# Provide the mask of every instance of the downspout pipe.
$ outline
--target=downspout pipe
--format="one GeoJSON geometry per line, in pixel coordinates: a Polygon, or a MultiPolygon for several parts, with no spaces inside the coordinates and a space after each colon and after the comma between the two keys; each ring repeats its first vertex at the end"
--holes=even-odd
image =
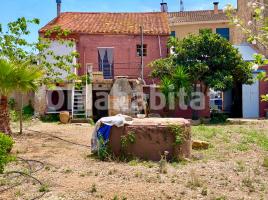
{"type": "Polygon", "coordinates": [[[160,35],[158,35],[158,39],[159,47],[159,52],[161,59],[162,57],[162,52],[161,43],[161,39],[160,35]]]}
{"type": "Polygon", "coordinates": [[[141,38],[141,78],[144,82],[144,48],[143,50],[144,44],[144,37],[143,26],[140,26],[141,38]]]}

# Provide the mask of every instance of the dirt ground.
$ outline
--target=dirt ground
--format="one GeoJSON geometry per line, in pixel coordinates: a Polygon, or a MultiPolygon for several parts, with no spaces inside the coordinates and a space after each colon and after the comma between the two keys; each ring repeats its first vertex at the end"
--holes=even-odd
{"type": "Polygon", "coordinates": [[[193,128],[193,138],[208,140],[211,144],[210,150],[194,151],[194,157],[191,161],[178,163],[169,163],[167,174],[159,174],[159,164],[155,162],[132,161],[128,163],[112,162],[102,162],[90,156],[90,139],[93,127],[87,124],[75,124],[63,125],[55,123],[44,123],[37,121],[29,123],[23,135],[14,134],[15,143],[12,153],[19,157],[16,162],[10,164],[5,171],[20,171],[24,172],[24,176],[15,173],[0,177],[0,199],[7,200],[12,199],[33,199],[43,195],[40,199],[53,200],[92,200],[96,199],[119,200],[149,200],[153,199],[158,200],[172,199],[177,200],[199,199],[218,200],[237,200],[248,199],[257,200],[261,199],[268,200],[268,169],[263,164],[264,157],[268,155],[268,139],[268,122],[253,123],[244,125],[208,126],[198,126],[193,128]],[[262,138],[252,136],[252,130],[262,133],[262,138]],[[18,185],[6,191],[7,187],[18,185]],[[255,141],[244,140],[249,137],[255,141]],[[33,176],[28,178],[25,173],[33,176]],[[38,179],[40,183],[31,177],[38,179]]]}

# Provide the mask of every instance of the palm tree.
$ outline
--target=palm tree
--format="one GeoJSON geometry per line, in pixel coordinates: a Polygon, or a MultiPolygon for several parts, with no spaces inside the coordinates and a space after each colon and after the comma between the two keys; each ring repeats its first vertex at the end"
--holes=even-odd
{"type": "Polygon", "coordinates": [[[161,92],[162,92],[166,99],[166,104],[164,108],[164,111],[168,113],[170,112],[169,107],[170,104],[175,104],[179,100],[179,96],[178,96],[182,88],[183,89],[187,92],[187,95],[191,89],[190,79],[190,75],[188,74],[183,66],[176,66],[172,72],[171,78],[170,76],[165,76],[161,79],[160,88],[161,92]],[[172,99],[171,93],[173,93],[175,94],[174,99],[172,99]]]}
{"type": "Polygon", "coordinates": [[[38,87],[39,80],[41,79],[43,73],[39,68],[30,64],[30,62],[17,63],[13,63],[2,59],[0,59],[0,131],[7,134],[11,134],[10,122],[8,106],[8,97],[12,92],[17,91],[24,92],[35,91],[38,87]]]}

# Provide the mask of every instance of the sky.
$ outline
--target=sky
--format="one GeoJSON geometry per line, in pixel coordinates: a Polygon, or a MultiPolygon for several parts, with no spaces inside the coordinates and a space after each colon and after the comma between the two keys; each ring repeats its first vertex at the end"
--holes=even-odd
{"type": "MultiPolygon", "coordinates": [[[[56,15],[56,0],[0,0],[0,23],[4,26],[9,22],[13,21],[20,17],[24,16],[28,19],[37,18],[41,20],[41,24],[39,26],[31,27],[31,34],[29,38],[31,41],[35,41],[38,37],[38,29],[39,29],[54,18],[56,15]]],[[[160,2],[163,0],[94,0],[62,0],[62,12],[72,11],[89,12],[145,12],[160,11],[160,2]]],[[[216,0],[184,0],[184,6],[185,10],[194,10],[213,9],[213,2],[216,0]]],[[[164,0],[168,3],[169,11],[179,11],[179,0],[164,0]]],[[[222,8],[229,3],[236,6],[236,0],[217,0],[221,3],[218,5],[222,8]]]]}

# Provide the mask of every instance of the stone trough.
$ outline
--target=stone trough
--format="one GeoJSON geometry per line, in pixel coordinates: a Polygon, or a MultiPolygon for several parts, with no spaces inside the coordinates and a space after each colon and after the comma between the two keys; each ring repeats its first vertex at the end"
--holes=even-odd
{"type": "Polygon", "coordinates": [[[167,160],[175,159],[190,158],[192,149],[191,134],[190,122],[188,120],[175,118],[147,118],[143,119],[134,119],[133,124],[118,128],[119,127],[113,127],[111,131],[110,138],[110,146],[113,153],[117,156],[124,154],[146,160],[150,160],[157,161],[161,159],[161,155],[165,155],[164,154],[166,150],[168,153],[167,160]]]}

